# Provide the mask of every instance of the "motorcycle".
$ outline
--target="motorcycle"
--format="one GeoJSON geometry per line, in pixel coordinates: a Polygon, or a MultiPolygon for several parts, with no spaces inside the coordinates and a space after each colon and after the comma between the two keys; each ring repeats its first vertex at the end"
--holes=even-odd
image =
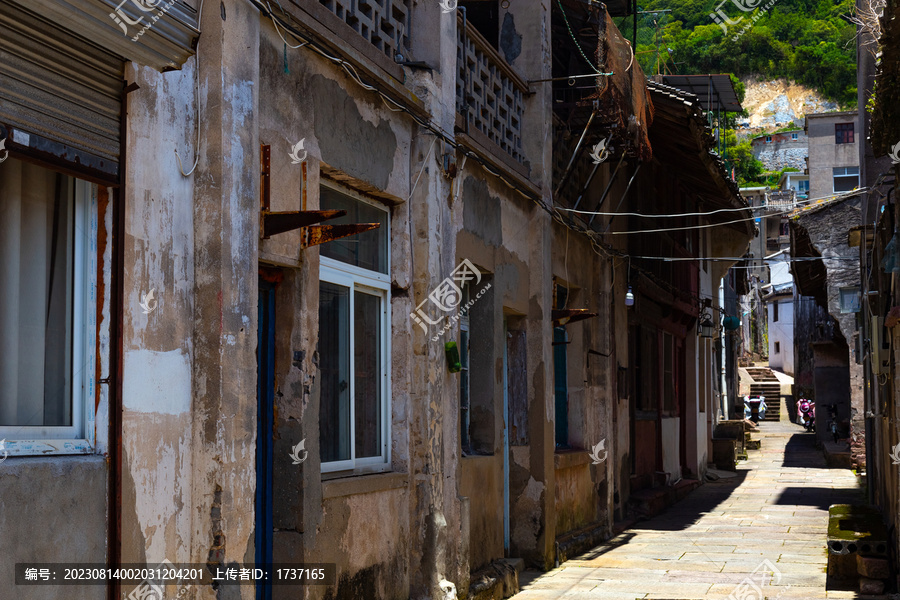
{"type": "Polygon", "coordinates": [[[744,418],[752,421],[756,423],[760,420],[764,420],[767,407],[763,396],[752,398],[749,396],[745,396],[744,401],[744,418]]]}
{"type": "Polygon", "coordinates": [[[815,431],[815,402],[810,400],[801,398],[797,403],[797,413],[798,423],[806,428],[807,433],[815,431]]]}

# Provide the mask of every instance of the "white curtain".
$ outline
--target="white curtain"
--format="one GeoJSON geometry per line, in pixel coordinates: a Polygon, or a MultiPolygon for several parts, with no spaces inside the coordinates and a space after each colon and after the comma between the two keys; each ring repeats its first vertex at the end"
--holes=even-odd
{"type": "Polygon", "coordinates": [[[0,164],[0,426],[71,426],[72,413],[72,328],[74,212],[73,184],[70,178],[44,168],[10,158],[0,164]]]}

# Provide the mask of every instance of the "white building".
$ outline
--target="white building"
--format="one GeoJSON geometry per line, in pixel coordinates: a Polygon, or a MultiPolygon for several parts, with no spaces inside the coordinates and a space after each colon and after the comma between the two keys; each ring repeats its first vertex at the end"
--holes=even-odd
{"type": "Polygon", "coordinates": [[[766,297],[768,318],[769,367],[790,375],[794,375],[793,334],[793,307],[792,282],[773,284],[772,289],[766,297]]]}

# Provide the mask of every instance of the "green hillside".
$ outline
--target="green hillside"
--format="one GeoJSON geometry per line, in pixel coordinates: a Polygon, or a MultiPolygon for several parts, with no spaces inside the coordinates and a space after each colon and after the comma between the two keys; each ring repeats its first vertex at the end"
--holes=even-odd
{"type": "MultiPolygon", "coordinates": [[[[768,79],[785,78],[815,89],[827,98],[848,106],[856,103],[855,26],[844,18],[852,12],[854,4],[851,0],[833,1],[827,0],[727,0],[723,3],[686,0],[646,0],[638,4],[641,11],[671,9],[670,13],[639,15],[638,26],[637,56],[646,73],[653,74],[659,70],[665,73],[694,74],[730,72],[740,76],[758,74],[768,79]],[[711,16],[717,9],[735,24],[722,21],[728,29],[727,35],[711,16]],[[737,4],[754,8],[745,12],[737,4]]],[[[632,17],[625,17],[617,22],[622,33],[632,38],[632,17]]]]}

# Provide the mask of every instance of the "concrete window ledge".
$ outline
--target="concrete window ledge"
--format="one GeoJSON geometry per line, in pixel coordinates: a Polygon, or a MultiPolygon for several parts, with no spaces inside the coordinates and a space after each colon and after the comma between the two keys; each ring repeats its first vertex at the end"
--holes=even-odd
{"type": "Polygon", "coordinates": [[[558,470],[570,468],[591,463],[592,461],[590,454],[587,450],[577,450],[573,451],[555,452],[554,457],[555,469],[558,470]]]}
{"type": "Polygon", "coordinates": [[[385,491],[393,489],[406,488],[408,484],[408,475],[404,473],[383,473],[352,477],[323,481],[323,499],[385,491]]]}

